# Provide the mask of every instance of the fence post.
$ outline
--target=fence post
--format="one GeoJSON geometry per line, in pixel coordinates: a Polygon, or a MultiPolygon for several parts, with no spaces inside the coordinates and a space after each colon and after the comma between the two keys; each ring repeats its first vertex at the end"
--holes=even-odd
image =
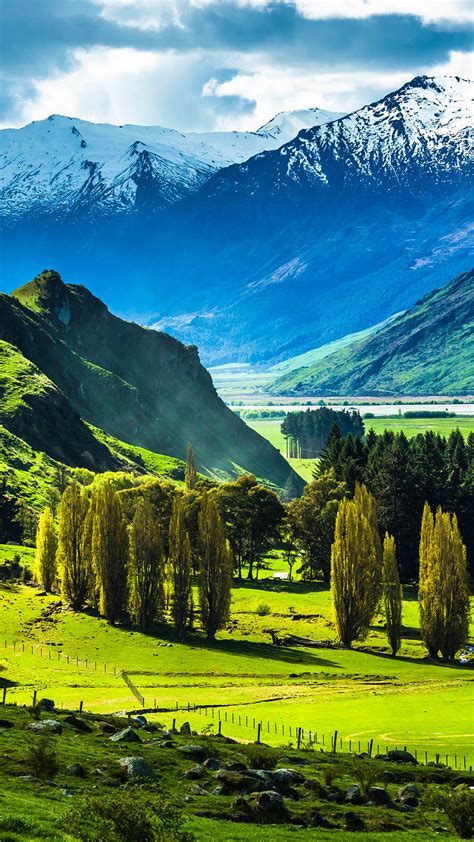
{"type": "Polygon", "coordinates": [[[332,749],[335,754],[337,750],[337,740],[338,732],[339,731],[335,730],[333,740],[333,745],[332,749]]]}
{"type": "Polygon", "coordinates": [[[218,726],[218,735],[221,736],[222,732],[222,721],[219,717],[218,726]]]}
{"type": "Polygon", "coordinates": [[[82,713],[83,709],[83,700],[81,700],[79,704],[79,713],[82,713]]]}
{"type": "Polygon", "coordinates": [[[6,698],[7,688],[5,685],[3,688],[2,701],[2,705],[5,706],[6,702],[6,698]]]}
{"type": "Polygon", "coordinates": [[[302,730],[301,727],[299,727],[297,733],[297,746],[298,750],[300,749],[301,739],[301,734],[302,730]]]}
{"type": "Polygon", "coordinates": [[[369,749],[368,754],[369,752],[369,757],[373,756],[372,755],[373,745],[373,739],[371,739],[369,745],[369,749]]]}
{"type": "Polygon", "coordinates": [[[33,693],[33,703],[32,701],[33,708],[36,704],[37,694],[37,690],[35,689],[33,693]]]}
{"type": "Polygon", "coordinates": [[[256,742],[259,744],[260,743],[261,727],[261,723],[258,723],[257,730],[257,738],[256,742]]]}

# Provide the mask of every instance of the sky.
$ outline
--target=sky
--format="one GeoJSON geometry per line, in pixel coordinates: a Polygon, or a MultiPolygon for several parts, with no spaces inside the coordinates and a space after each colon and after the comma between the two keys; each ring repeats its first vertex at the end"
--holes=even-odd
{"type": "Polygon", "coordinates": [[[63,114],[97,122],[130,123],[168,126],[184,131],[200,131],[256,129],[280,111],[314,107],[347,112],[375,100],[419,74],[473,76],[473,0],[0,0],[0,127],[18,127],[53,114],[63,114]]]}

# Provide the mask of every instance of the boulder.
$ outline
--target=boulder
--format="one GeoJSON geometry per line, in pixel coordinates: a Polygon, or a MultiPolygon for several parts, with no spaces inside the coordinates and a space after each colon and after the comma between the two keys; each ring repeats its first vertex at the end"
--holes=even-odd
{"type": "Polygon", "coordinates": [[[272,822],[284,821],[288,818],[289,814],[282,795],[271,790],[266,790],[258,793],[255,797],[255,810],[265,821],[272,822]]]}
{"type": "Polygon", "coordinates": [[[153,745],[155,745],[158,747],[163,748],[170,749],[174,748],[176,744],[173,740],[169,739],[164,739],[166,740],[153,740],[153,745]]]}
{"type": "Polygon", "coordinates": [[[345,796],[345,801],[349,803],[356,804],[361,804],[361,792],[359,786],[355,785],[351,785],[346,789],[345,796]]]}
{"type": "Polygon", "coordinates": [[[251,821],[254,817],[254,813],[252,807],[244,796],[237,796],[232,803],[231,808],[233,812],[237,814],[236,818],[240,818],[241,821],[251,821]]]}
{"type": "Polygon", "coordinates": [[[35,733],[39,733],[62,734],[62,727],[61,723],[57,720],[50,719],[46,719],[30,723],[25,727],[29,730],[35,733]]]}
{"type": "Polygon", "coordinates": [[[55,704],[53,700],[45,698],[41,698],[37,704],[37,707],[47,712],[54,712],[55,708],[55,704]]]}
{"type": "Polygon", "coordinates": [[[389,751],[387,754],[381,754],[376,756],[376,759],[381,759],[381,760],[399,763],[410,763],[416,765],[419,763],[414,756],[410,752],[403,750],[399,750],[397,749],[389,751]]]}
{"type": "Polygon", "coordinates": [[[73,763],[67,767],[68,773],[77,777],[81,778],[85,778],[87,775],[86,769],[79,763],[73,763]]]}
{"type": "Polygon", "coordinates": [[[139,737],[132,727],[129,726],[109,737],[110,741],[115,742],[141,742],[139,737]]]}
{"type": "Polygon", "coordinates": [[[422,794],[420,788],[414,783],[410,783],[398,789],[398,796],[402,805],[410,807],[418,807],[422,794]]]}
{"type": "Polygon", "coordinates": [[[392,800],[388,792],[384,788],[380,787],[371,787],[368,791],[368,795],[369,801],[378,806],[388,806],[392,805],[392,800]]]}
{"type": "Polygon", "coordinates": [[[306,819],[308,827],[331,827],[330,823],[323,817],[319,811],[315,809],[311,809],[306,815],[306,819]]]}
{"type": "MultiPolygon", "coordinates": [[[[246,764],[238,761],[235,761],[228,764],[226,768],[230,771],[239,772],[243,772],[247,771],[248,766],[247,768],[246,764]]],[[[224,768],[224,766],[222,763],[220,768],[224,768]]]]}
{"type": "Polygon", "coordinates": [[[279,789],[281,785],[285,786],[285,781],[288,787],[301,784],[304,784],[306,779],[302,772],[293,768],[279,767],[273,773],[273,782],[279,789]]]}
{"type": "Polygon", "coordinates": [[[4,719],[0,719],[0,729],[9,729],[14,727],[14,723],[9,720],[4,719]]]}
{"type": "MultiPolygon", "coordinates": [[[[210,771],[218,771],[219,769],[226,768],[224,764],[217,758],[212,757],[206,759],[203,764],[204,768],[210,771]]],[[[241,763],[237,765],[242,765],[241,763]]],[[[235,771],[240,771],[239,769],[235,771]]]]}
{"type": "Polygon", "coordinates": [[[365,822],[363,820],[357,813],[351,811],[344,814],[344,829],[353,832],[364,831],[366,828],[365,822]]]}
{"type": "Polygon", "coordinates": [[[153,771],[151,767],[143,757],[137,756],[129,757],[120,758],[118,762],[121,767],[126,771],[128,780],[134,780],[138,779],[150,781],[158,781],[158,776],[153,771]]]}
{"type": "Polygon", "coordinates": [[[96,723],[98,729],[102,731],[105,734],[110,734],[108,735],[114,734],[118,731],[117,730],[112,724],[105,721],[100,721],[96,723]]]}
{"type": "Polygon", "coordinates": [[[68,714],[64,719],[64,723],[77,730],[84,733],[93,731],[89,724],[82,719],[73,714],[68,714]]]}
{"type": "Polygon", "coordinates": [[[191,730],[190,723],[188,722],[184,722],[181,726],[178,732],[182,735],[187,736],[191,735],[191,730]]]}
{"type": "Polygon", "coordinates": [[[143,715],[137,715],[134,720],[134,723],[140,727],[144,727],[148,726],[147,718],[143,715]]]}
{"type": "Polygon", "coordinates": [[[195,785],[190,786],[188,791],[191,795],[200,796],[208,796],[209,794],[206,789],[205,789],[201,786],[197,784],[193,784],[195,785]]]}
{"type": "Polygon", "coordinates": [[[205,775],[205,769],[203,765],[197,765],[187,770],[184,774],[185,777],[191,780],[195,780],[200,779],[205,775]]]}
{"type": "Polygon", "coordinates": [[[179,746],[177,750],[183,755],[198,761],[204,760],[207,754],[205,747],[198,745],[185,745],[183,746],[179,746]]]}

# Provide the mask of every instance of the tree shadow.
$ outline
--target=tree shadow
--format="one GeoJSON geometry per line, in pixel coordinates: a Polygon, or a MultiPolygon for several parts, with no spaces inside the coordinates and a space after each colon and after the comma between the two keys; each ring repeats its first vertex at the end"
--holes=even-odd
{"type": "Polygon", "coordinates": [[[398,655],[394,657],[389,652],[381,652],[368,647],[361,647],[352,651],[371,655],[378,658],[385,659],[394,664],[398,662],[409,663],[416,667],[420,665],[428,665],[451,670],[464,671],[474,668],[474,664],[461,664],[458,662],[447,662],[429,657],[419,658],[415,658],[405,655],[398,655]]]}
{"type": "Polygon", "coordinates": [[[291,595],[295,595],[313,593],[317,593],[329,590],[328,586],[322,582],[316,582],[312,581],[308,582],[303,581],[291,582],[287,580],[275,579],[268,579],[250,580],[246,579],[233,579],[233,588],[272,592],[273,593],[282,593],[291,595]]]}

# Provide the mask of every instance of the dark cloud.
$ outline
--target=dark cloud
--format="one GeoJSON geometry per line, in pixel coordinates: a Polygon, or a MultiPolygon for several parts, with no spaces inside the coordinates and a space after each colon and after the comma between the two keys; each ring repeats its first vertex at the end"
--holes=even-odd
{"type": "MultiPolygon", "coordinates": [[[[170,13],[159,29],[144,29],[125,21],[121,23],[101,16],[101,3],[90,0],[0,0],[2,31],[0,47],[0,64],[4,85],[4,111],[14,110],[18,101],[31,95],[31,87],[35,80],[48,78],[65,72],[75,65],[74,50],[102,46],[114,48],[124,47],[161,52],[172,51],[182,55],[199,52],[221,64],[218,54],[249,54],[258,56],[267,62],[284,66],[321,68],[329,65],[333,69],[408,70],[415,65],[429,67],[447,62],[451,50],[464,51],[472,48],[472,34],[469,27],[450,23],[425,24],[416,16],[386,15],[353,20],[340,18],[313,20],[302,17],[291,3],[271,2],[264,7],[251,7],[221,0],[201,8],[192,6],[184,0],[179,5],[179,23],[170,13]]],[[[221,97],[220,109],[252,109],[252,104],[245,100],[221,97]]],[[[121,9],[133,20],[133,1],[127,9],[121,9]]]]}

